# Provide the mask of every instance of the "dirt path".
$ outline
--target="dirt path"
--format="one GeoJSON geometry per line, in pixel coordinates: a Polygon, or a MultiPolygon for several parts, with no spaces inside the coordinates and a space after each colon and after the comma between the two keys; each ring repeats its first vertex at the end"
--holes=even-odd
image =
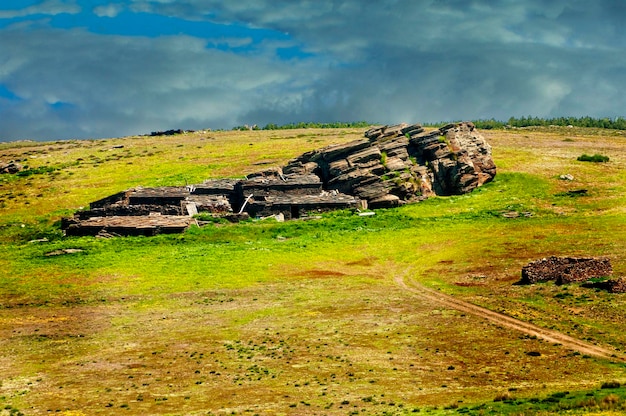
{"type": "Polygon", "coordinates": [[[423,286],[411,280],[410,287],[402,276],[396,276],[395,281],[401,288],[418,296],[424,299],[446,307],[489,320],[501,326],[516,330],[526,334],[540,338],[553,343],[558,343],[569,349],[574,350],[587,355],[608,359],[612,361],[626,361],[626,357],[615,351],[585,342],[553,330],[546,329],[490,310],[455,298],[432,289],[423,286]]]}

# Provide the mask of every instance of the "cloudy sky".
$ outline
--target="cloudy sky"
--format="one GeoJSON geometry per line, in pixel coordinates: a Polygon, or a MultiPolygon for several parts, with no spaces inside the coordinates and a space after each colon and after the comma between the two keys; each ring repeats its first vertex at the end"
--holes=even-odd
{"type": "Polygon", "coordinates": [[[421,122],[538,116],[576,116],[613,117],[626,115],[626,1],[622,0],[265,0],[5,0],[0,3],[0,141],[26,139],[38,140],[113,137],[171,129],[229,129],[237,125],[299,122],[366,121],[376,123],[421,122]]]}

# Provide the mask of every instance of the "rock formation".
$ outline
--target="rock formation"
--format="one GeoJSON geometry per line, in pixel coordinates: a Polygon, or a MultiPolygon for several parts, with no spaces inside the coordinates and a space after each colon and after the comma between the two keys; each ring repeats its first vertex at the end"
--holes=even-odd
{"type": "Polygon", "coordinates": [[[9,161],[11,162],[0,162],[0,174],[14,174],[19,172],[23,170],[24,166],[19,163],[14,161],[9,161]]]}
{"type": "Polygon", "coordinates": [[[531,284],[544,281],[553,280],[558,284],[562,284],[585,281],[594,278],[610,276],[613,272],[610,259],[602,257],[601,258],[573,257],[557,257],[553,256],[532,262],[522,268],[522,278],[520,283],[525,284],[531,284]]]}
{"type": "Polygon", "coordinates": [[[202,211],[218,215],[245,213],[253,217],[277,215],[289,219],[304,217],[311,213],[350,208],[385,208],[422,200],[434,195],[449,195],[466,193],[494,178],[497,171],[491,155],[491,148],[470,121],[449,125],[427,133],[420,125],[404,124],[371,128],[365,132],[363,139],[308,152],[288,162],[287,166],[250,174],[243,180],[226,179],[205,181],[201,184],[183,187],[139,188],[128,190],[91,203],[89,210],[77,212],[73,219],[64,221],[63,227],[67,235],[92,235],[114,229],[117,234],[154,234],[162,232],[178,232],[193,222],[188,218],[202,211]],[[148,216],[149,220],[139,218],[148,216]]]}
{"type": "Polygon", "coordinates": [[[610,279],[605,282],[604,283],[603,281],[605,289],[611,293],[626,293],[626,278],[622,277],[615,279],[610,279]]]}
{"type": "Polygon", "coordinates": [[[332,146],[306,153],[290,161],[282,170],[283,175],[315,174],[320,178],[326,189],[352,195],[366,201],[371,208],[389,207],[420,200],[435,195],[449,195],[466,193],[494,178],[496,171],[489,145],[470,122],[446,125],[438,130],[425,132],[422,126],[405,124],[372,128],[365,132],[365,138],[347,144],[332,146]]]}

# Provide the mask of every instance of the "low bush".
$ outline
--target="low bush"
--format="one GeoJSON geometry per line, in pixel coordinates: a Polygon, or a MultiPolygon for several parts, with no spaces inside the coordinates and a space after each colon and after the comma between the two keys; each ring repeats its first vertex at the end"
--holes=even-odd
{"type": "Polygon", "coordinates": [[[598,163],[605,163],[609,161],[609,157],[607,156],[602,155],[598,154],[595,154],[591,156],[586,154],[583,154],[576,159],[579,161],[591,162],[598,163]]]}
{"type": "Polygon", "coordinates": [[[33,175],[48,173],[53,173],[56,169],[56,168],[48,166],[43,166],[41,167],[26,169],[17,173],[16,172],[16,176],[21,177],[27,177],[33,175]]]}

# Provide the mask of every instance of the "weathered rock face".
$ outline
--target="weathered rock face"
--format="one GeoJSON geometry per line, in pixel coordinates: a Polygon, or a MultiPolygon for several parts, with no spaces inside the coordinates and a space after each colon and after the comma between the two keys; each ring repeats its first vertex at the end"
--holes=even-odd
{"type": "Polygon", "coordinates": [[[284,175],[314,174],[320,177],[325,189],[334,190],[366,200],[371,208],[388,207],[416,201],[435,195],[449,195],[466,193],[494,178],[497,171],[491,155],[491,148],[471,122],[448,125],[432,132],[425,132],[422,126],[404,124],[371,128],[365,132],[365,138],[347,144],[332,146],[306,153],[292,160],[281,170],[284,175]]]}
{"type": "Polygon", "coordinates": [[[527,284],[531,284],[544,281],[553,280],[558,284],[563,284],[588,280],[592,278],[603,277],[611,275],[613,271],[610,259],[606,258],[554,257],[546,258],[532,262],[522,268],[522,278],[520,283],[527,284]]]}

